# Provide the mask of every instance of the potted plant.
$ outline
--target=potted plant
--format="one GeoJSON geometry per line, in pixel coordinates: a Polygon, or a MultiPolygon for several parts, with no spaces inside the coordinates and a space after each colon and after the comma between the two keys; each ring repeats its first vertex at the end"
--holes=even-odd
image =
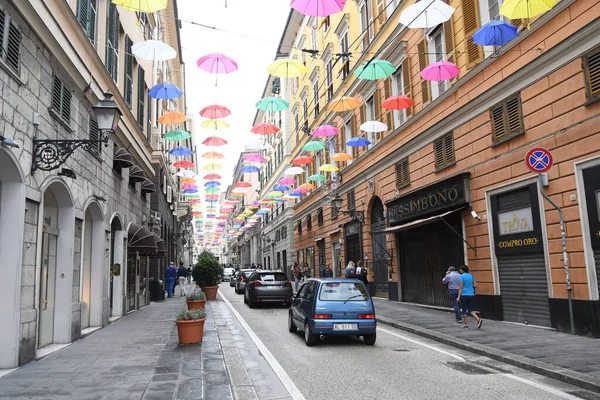
{"type": "Polygon", "coordinates": [[[206,314],[204,309],[188,310],[183,309],[176,313],[176,318],[175,322],[178,330],[179,344],[190,344],[202,342],[203,338],[203,330],[206,319],[206,314]]]}
{"type": "Polygon", "coordinates": [[[198,257],[198,261],[191,272],[194,280],[197,284],[205,293],[207,300],[215,300],[218,288],[218,284],[221,282],[223,273],[223,267],[219,264],[219,260],[214,255],[204,250],[198,257]]]}
{"type": "Polygon", "coordinates": [[[205,308],[206,294],[199,288],[188,294],[187,293],[186,299],[188,310],[203,309],[205,308]]]}

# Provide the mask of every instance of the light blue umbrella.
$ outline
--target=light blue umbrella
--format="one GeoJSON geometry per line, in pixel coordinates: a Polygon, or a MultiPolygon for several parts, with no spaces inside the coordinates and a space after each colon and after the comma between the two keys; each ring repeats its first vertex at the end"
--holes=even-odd
{"type": "Polygon", "coordinates": [[[209,186],[218,186],[222,184],[220,182],[215,180],[210,180],[212,181],[207,181],[204,186],[208,187],[209,186]]]}
{"type": "Polygon", "coordinates": [[[366,146],[370,145],[371,143],[368,139],[361,137],[354,137],[349,140],[345,143],[349,146],[357,147],[366,146]]]}
{"type": "Polygon", "coordinates": [[[298,197],[302,196],[302,193],[297,192],[293,191],[294,192],[291,192],[288,194],[289,196],[298,197]]]}
{"type": "Polygon", "coordinates": [[[273,189],[273,191],[280,191],[284,192],[289,190],[290,188],[288,186],[284,185],[276,185],[273,189]]]}
{"type": "Polygon", "coordinates": [[[483,26],[476,32],[472,36],[474,44],[489,46],[502,46],[518,36],[518,28],[515,26],[503,21],[493,20],[483,26]]]}
{"type": "Polygon", "coordinates": [[[169,151],[169,154],[177,156],[188,156],[193,154],[193,152],[189,149],[185,147],[175,147],[169,151]]]}
{"type": "Polygon", "coordinates": [[[177,98],[183,95],[183,91],[176,86],[172,84],[168,83],[161,83],[163,84],[158,84],[154,86],[149,90],[148,95],[154,98],[159,99],[167,100],[177,98]]]}
{"type": "Polygon", "coordinates": [[[256,173],[260,172],[260,168],[256,166],[246,165],[247,166],[243,166],[240,168],[240,172],[247,173],[256,173]]]}

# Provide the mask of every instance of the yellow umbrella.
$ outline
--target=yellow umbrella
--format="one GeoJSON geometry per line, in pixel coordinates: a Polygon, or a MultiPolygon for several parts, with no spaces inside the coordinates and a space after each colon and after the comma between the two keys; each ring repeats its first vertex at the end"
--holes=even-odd
{"type": "Polygon", "coordinates": [[[212,129],[216,130],[225,129],[230,127],[229,123],[221,119],[211,119],[203,121],[200,125],[201,127],[207,129],[212,129]]]}
{"type": "Polygon", "coordinates": [[[280,59],[273,62],[268,66],[268,71],[271,75],[284,78],[290,78],[303,76],[307,72],[307,68],[301,61],[288,58],[280,59]]]}
{"type": "Polygon", "coordinates": [[[521,19],[526,18],[528,19],[546,12],[552,9],[556,3],[557,0],[504,0],[500,9],[500,14],[501,14],[511,19],[521,19]]]}
{"type": "Polygon", "coordinates": [[[348,161],[353,159],[353,158],[350,154],[346,153],[336,153],[335,155],[331,156],[331,160],[334,161],[338,162],[343,161],[348,161]]]}
{"type": "Polygon", "coordinates": [[[314,184],[306,183],[301,185],[297,188],[299,189],[314,190],[315,188],[314,184]]]}
{"type": "Polygon", "coordinates": [[[349,111],[354,109],[360,106],[360,101],[354,97],[346,96],[341,97],[333,99],[327,108],[327,111],[332,112],[330,111],[340,112],[349,111]]]}
{"type": "Polygon", "coordinates": [[[336,166],[332,164],[325,164],[319,167],[319,169],[320,171],[331,172],[339,171],[339,168],[336,166]]]}
{"type": "Polygon", "coordinates": [[[152,13],[167,8],[168,0],[112,0],[112,3],[116,4],[130,11],[134,11],[148,13],[152,13]]]}
{"type": "Polygon", "coordinates": [[[160,117],[158,119],[158,123],[165,124],[171,124],[171,125],[180,123],[185,121],[189,118],[183,114],[183,113],[175,111],[171,111],[166,113],[160,117]]]}
{"type": "Polygon", "coordinates": [[[224,168],[220,165],[215,163],[210,163],[212,164],[208,164],[202,168],[204,169],[202,170],[213,171],[217,170],[221,170],[224,168]]]}
{"type": "Polygon", "coordinates": [[[279,197],[283,195],[283,192],[279,191],[269,191],[266,196],[269,197],[279,197]]]}
{"type": "Polygon", "coordinates": [[[208,152],[203,154],[202,156],[203,158],[214,159],[223,159],[224,157],[224,155],[223,154],[218,152],[212,151],[213,152],[208,152]]]}

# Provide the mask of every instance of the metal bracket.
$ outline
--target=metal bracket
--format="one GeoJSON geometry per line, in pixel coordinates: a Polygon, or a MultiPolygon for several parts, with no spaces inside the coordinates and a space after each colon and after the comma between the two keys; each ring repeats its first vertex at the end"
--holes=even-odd
{"type": "Polygon", "coordinates": [[[87,151],[91,150],[93,145],[103,144],[108,145],[108,136],[103,139],[99,140],[33,140],[33,152],[31,172],[33,173],[38,169],[45,171],[50,171],[56,169],[66,162],[73,152],[80,147],[87,151]]]}
{"type": "Polygon", "coordinates": [[[349,215],[352,220],[359,221],[360,223],[364,223],[365,219],[363,211],[351,210],[339,210],[337,211],[345,215],[349,215]]]}

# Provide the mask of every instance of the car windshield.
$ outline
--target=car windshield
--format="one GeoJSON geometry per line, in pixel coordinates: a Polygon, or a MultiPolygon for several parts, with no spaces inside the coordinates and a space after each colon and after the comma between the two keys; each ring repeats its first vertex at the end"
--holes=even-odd
{"type": "Polygon", "coordinates": [[[275,281],[286,281],[288,280],[286,274],[282,273],[277,273],[273,273],[260,274],[259,276],[260,280],[264,282],[275,281]]]}
{"type": "Polygon", "coordinates": [[[368,294],[364,285],[360,283],[344,282],[329,282],[321,285],[319,296],[319,300],[328,301],[364,301],[369,299],[368,294]]]}
{"type": "Polygon", "coordinates": [[[248,270],[250,271],[243,271],[244,276],[247,278],[255,271],[252,270],[248,270]]]}

